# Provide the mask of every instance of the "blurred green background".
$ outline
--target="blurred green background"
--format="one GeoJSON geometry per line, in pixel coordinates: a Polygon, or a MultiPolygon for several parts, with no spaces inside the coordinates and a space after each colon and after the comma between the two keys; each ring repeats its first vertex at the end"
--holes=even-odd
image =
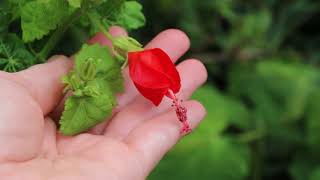
{"type": "Polygon", "coordinates": [[[142,0],[148,23],[146,28],[137,32],[136,36],[146,41],[161,31],[169,27],[182,29],[190,36],[192,43],[191,51],[185,56],[201,59],[207,66],[209,73],[208,83],[194,94],[194,98],[200,100],[208,110],[208,114],[205,120],[197,130],[178,144],[162,161],[150,176],[149,180],[175,180],[179,179],[192,180],[200,179],[205,180],[213,179],[220,180],[320,180],[320,72],[319,68],[320,60],[320,0],[154,0],[142,0]]]}

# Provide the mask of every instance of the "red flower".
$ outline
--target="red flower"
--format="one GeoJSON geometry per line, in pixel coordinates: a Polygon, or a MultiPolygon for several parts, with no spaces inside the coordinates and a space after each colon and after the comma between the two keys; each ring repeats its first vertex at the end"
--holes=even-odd
{"type": "Polygon", "coordinates": [[[186,108],[182,107],[179,101],[174,94],[178,93],[181,87],[181,81],[180,76],[175,66],[172,62],[169,56],[162,50],[158,48],[154,48],[156,49],[152,49],[135,52],[129,52],[128,54],[129,70],[130,76],[136,87],[141,94],[146,98],[153,102],[157,106],[159,105],[165,95],[173,100],[173,105],[176,109],[176,113],[179,119],[184,125],[183,132],[188,132],[191,130],[189,124],[187,123],[186,108]]]}

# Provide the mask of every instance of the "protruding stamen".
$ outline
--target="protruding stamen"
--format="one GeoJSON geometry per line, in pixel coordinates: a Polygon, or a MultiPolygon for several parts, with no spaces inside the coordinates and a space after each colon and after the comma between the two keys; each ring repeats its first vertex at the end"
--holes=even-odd
{"type": "Polygon", "coordinates": [[[169,99],[170,97],[173,101],[172,107],[175,107],[175,109],[177,116],[179,120],[183,125],[183,127],[181,133],[188,133],[192,131],[192,130],[187,120],[187,109],[180,104],[182,101],[183,100],[179,100],[175,95],[172,90],[169,90],[168,93],[169,99]]]}

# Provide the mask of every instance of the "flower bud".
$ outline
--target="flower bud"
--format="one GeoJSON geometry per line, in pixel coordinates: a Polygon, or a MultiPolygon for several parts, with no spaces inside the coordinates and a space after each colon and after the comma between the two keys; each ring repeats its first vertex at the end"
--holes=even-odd
{"type": "Polygon", "coordinates": [[[80,70],[80,75],[81,79],[86,80],[84,81],[92,80],[94,79],[97,73],[97,61],[98,61],[100,60],[95,60],[91,58],[88,59],[81,65],[80,70]]]}
{"type": "Polygon", "coordinates": [[[117,37],[113,39],[113,50],[115,54],[116,57],[122,61],[124,61],[128,58],[127,57],[128,52],[138,51],[142,51],[143,50],[142,46],[138,41],[133,38],[125,36],[120,36],[122,37],[117,37]]]}

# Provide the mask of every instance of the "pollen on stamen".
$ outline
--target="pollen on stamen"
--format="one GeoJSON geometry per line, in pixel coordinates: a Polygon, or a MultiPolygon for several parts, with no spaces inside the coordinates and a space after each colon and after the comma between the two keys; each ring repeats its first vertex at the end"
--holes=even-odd
{"type": "Polygon", "coordinates": [[[179,120],[183,125],[183,127],[181,131],[181,134],[187,134],[191,132],[192,130],[187,120],[187,109],[180,104],[180,103],[184,101],[178,99],[172,91],[173,90],[169,90],[168,92],[169,96],[173,101],[172,107],[175,107],[176,114],[179,120]]]}

